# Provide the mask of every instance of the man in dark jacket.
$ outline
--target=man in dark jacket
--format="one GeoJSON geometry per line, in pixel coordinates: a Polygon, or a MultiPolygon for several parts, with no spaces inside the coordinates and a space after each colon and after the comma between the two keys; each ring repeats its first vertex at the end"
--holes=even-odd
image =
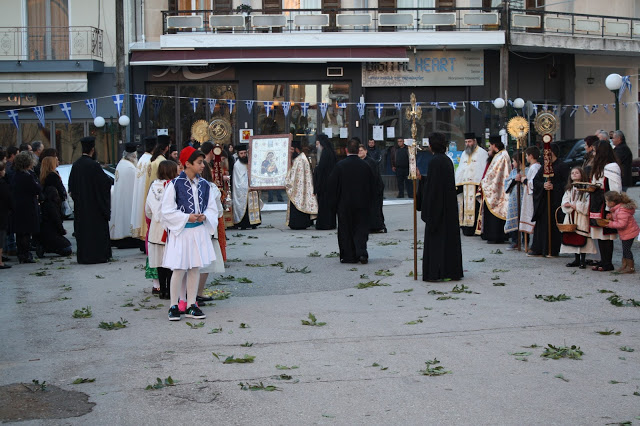
{"type": "Polygon", "coordinates": [[[103,171],[100,165],[95,159],[95,137],[86,137],[81,139],[83,155],[73,163],[69,178],[69,191],[74,203],[74,227],[77,244],[77,259],[79,264],[88,264],[105,263],[112,257],[109,230],[110,208],[110,194],[111,180],[103,171]]]}
{"type": "Polygon", "coordinates": [[[614,153],[617,159],[620,164],[622,176],[622,188],[623,192],[627,191],[628,187],[633,185],[632,170],[631,171],[633,155],[629,147],[626,143],[626,139],[622,131],[616,130],[613,135],[614,153]]]}
{"type": "Polygon", "coordinates": [[[332,210],[338,214],[338,239],[341,263],[359,263],[366,264],[368,260],[367,243],[369,231],[372,190],[373,174],[369,165],[358,157],[359,144],[357,140],[350,140],[347,145],[347,157],[337,163],[329,178],[328,188],[329,192],[333,197],[332,210]]]}
{"type": "Polygon", "coordinates": [[[391,161],[392,171],[396,174],[398,190],[398,198],[404,198],[405,187],[406,188],[407,196],[412,197],[412,182],[408,179],[409,169],[409,156],[408,149],[404,143],[404,139],[400,138],[397,141],[397,145],[391,148],[391,161]]]}

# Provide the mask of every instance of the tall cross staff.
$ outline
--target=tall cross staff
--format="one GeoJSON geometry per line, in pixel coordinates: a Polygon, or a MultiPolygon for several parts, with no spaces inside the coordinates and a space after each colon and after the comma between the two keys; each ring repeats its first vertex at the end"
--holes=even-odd
{"type": "MultiPolygon", "coordinates": [[[[543,148],[543,157],[544,161],[543,168],[543,176],[545,179],[545,184],[550,182],[550,178],[554,176],[552,161],[551,143],[553,140],[553,135],[557,128],[557,119],[550,111],[542,111],[536,115],[534,123],[537,133],[542,134],[543,148]]],[[[551,247],[551,190],[546,190],[547,194],[547,205],[548,255],[552,256],[551,247]]]]}
{"type": "MultiPolygon", "coordinates": [[[[517,149],[520,150],[523,146],[526,136],[529,131],[529,122],[523,117],[517,116],[512,118],[507,125],[507,130],[512,137],[516,138],[517,142],[517,149]]],[[[518,218],[520,218],[521,210],[521,185],[518,183],[517,192],[517,204],[518,218]]],[[[521,150],[521,157],[522,159],[519,172],[523,176],[525,175],[524,168],[524,152],[521,150]]],[[[521,234],[518,229],[517,247],[520,251],[522,244],[521,238],[521,234]]],[[[527,237],[525,233],[524,247],[527,248],[527,237]]]]}
{"type": "Polygon", "coordinates": [[[417,146],[416,142],[417,132],[416,119],[421,119],[422,111],[418,104],[414,93],[412,93],[410,97],[410,106],[406,111],[406,119],[411,121],[411,132],[413,143],[408,146],[409,154],[409,177],[413,182],[413,232],[414,242],[413,246],[414,250],[414,280],[417,280],[417,208],[416,197],[417,175],[416,156],[417,146]]]}

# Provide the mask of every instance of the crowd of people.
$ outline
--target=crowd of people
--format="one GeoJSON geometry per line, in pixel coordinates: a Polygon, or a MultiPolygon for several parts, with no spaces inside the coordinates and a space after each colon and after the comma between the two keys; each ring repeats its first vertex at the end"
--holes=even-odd
{"type": "Polygon", "coordinates": [[[632,155],[621,130],[610,133],[599,129],[596,134],[584,138],[586,155],[582,165],[571,168],[559,158],[559,147],[553,142],[544,154],[535,146],[528,147],[524,152],[515,150],[511,159],[499,137],[490,138],[488,151],[482,148],[474,134],[465,134],[465,149],[456,172],[456,185],[458,194],[459,222],[465,236],[479,235],[490,244],[510,243],[509,249],[523,248],[529,257],[557,257],[560,253],[574,254],[575,258],[567,267],[591,268],[598,271],[611,271],[615,269],[612,260],[614,239],[621,238],[623,250],[623,260],[618,272],[632,274],[635,270],[631,248],[633,240],[639,233],[633,214],[636,205],[626,194],[626,189],[633,184],[631,170],[632,155]],[[600,260],[586,259],[586,254],[600,254],[600,260]],[[522,156],[528,166],[523,169],[522,156]]]}
{"type": "MultiPolygon", "coordinates": [[[[167,136],[146,137],[140,158],[135,144],[126,144],[112,182],[96,160],[95,137],[81,138],[82,154],[72,165],[67,192],[56,169],[58,162],[56,149],[43,149],[41,142],[9,148],[0,161],[0,239],[1,269],[8,268],[6,255],[16,255],[21,263],[34,263],[33,250],[39,258],[50,252],[70,256],[71,246],[61,221],[68,212],[67,198],[73,199],[74,234],[77,244],[76,258],[79,264],[107,263],[112,257],[112,248],[139,248],[147,254],[145,277],[153,282],[153,293],[170,301],[169,320],[206,317],[198,304],[212,299],[203,293],[208,273],[223,273],[226,256],[225,228],[246,229],[260,226],[262,203],[259,192],[249,186],[248,145],[223,147],[210,141],[176,151],[167,136]]],[[[510,243],[509,249],[524,248],[529,256],[557,257],[561,252],[576,255],[568,267],[587,268],[586,255],[600,253],[599,261],[591,260],[593,270],[612,271],[613,241],[620,235],[623,251],[622,274],[635,272],[631,247],[640,230],[633,217],[636,205],[624,192],[631,184],[631,153],[620,131],[613,133],[613,148],[605,131],[585,138],[586,157],[583,166],[570,168],[558,158],[558,148],[554,143],[544,154],[535,145],[510,156],[499,137],[491,137],[486,151],[473,133],[465,134],[465,146],[457,170],[447,152],[448,144],[443,133],[430,134],[428,167],[418,167],[417,207],[425,224],[422,272],[424,281],[463,279],[460,229],[465,237],[479,236],[491,244],[510,243]]],[[[340,263],[369,263],[367,244],[370,233],[387,232],[383,212],[384,184],[379,170],[382,155],[372,140],[364,145],[355,137],[347,142],[345,158],[338,162],[332,145],[325,135],[317,136],[314,165],[300,141],[290,143],[291,159],[283,186],[288,197],[286,225],[293,229],[337,230],[340,263]]],[[[401,138],[389,158],[397,177],[399,196],[409,191],[409,151],[401,138]]],[[[268,155],[261,166],[265,174],[276,169],[268,155]]]]}

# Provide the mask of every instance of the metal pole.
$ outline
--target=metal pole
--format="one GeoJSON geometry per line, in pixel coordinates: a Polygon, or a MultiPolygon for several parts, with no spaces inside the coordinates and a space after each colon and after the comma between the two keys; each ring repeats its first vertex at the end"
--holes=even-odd
{"type": "Polygon", "coordinates": [[[614,90],[613,93],[614,93],[615,101],[615,130],[620,130],[619,108],[619,98],[618,93],[619,95],[619,90],[614,90]]]}

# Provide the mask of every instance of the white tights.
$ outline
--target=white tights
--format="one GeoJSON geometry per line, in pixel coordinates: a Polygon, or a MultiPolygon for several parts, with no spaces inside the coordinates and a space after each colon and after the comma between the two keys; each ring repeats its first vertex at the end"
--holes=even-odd
{"type": "Polygon", "coordinates": [[[183,288],[183,280],[186,275],[187,306],[190,306],[196,303],[196,298],[199,282],[200,273],[198,268],[193,268],[188,270],[180,269],[173,270],[170,286],[170,290],[171,306],[177,305],[183,288]]]}

